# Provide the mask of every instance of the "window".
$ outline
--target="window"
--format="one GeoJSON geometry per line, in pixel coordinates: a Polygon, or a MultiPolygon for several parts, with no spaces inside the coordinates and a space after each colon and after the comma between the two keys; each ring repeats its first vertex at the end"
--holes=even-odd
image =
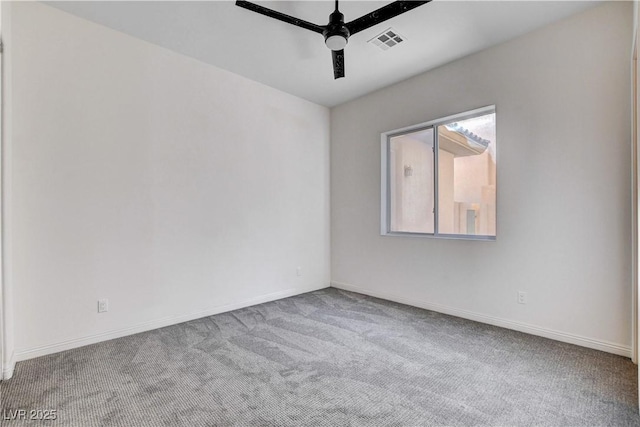
{"type": "Polygon", "coordinates": [[[394,235],[413,234],[439,237],[496,240],[496,120],[495,107],[491,106],[418,125],[382,134],[382,218],[381,231],[383,235],[394,235]]]}

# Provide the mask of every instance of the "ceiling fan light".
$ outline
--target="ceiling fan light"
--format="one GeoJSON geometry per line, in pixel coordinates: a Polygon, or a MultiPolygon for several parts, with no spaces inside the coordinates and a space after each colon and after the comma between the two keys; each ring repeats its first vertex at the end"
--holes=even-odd
{"type": "Polygon", "coordinates": [[[327,37],[325,41],[327,47],[332,50],[337,51],[341,50],[345,48],[347,44],[347,38],[341,35],[332,35],[328,37],[327,37]]]}

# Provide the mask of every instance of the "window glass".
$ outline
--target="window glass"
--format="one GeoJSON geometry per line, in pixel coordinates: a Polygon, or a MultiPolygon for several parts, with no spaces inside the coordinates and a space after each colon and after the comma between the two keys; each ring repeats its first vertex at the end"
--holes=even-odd
{"type": "Polygon", "coordinates": [[[390,219],[390,230],[396,232],[434,233],[434,128],[430,128],[393,137],[389,141],[389,177],[391,206],[390,219]]]}
{"type": "Polygon", "coordinates": [[[438,126],[438,230],[439,234],[475,235],[496,236],[496,163],[495,140],[495,113],[445,124],[438,126]]]}

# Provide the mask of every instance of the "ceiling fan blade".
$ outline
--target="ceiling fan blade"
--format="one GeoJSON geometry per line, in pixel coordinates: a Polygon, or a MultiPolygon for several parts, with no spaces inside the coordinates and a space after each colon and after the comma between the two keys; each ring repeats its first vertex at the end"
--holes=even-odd
{"type": "Polygon", "coordinates": [[[304,20],[299,19],[264,7],[248,1],[237,0],[235,5],[249,10],[287,23],[303,28],[322,34],[325,28],[324,26],[317,25],[304,20]]]}
{"type": "Polygon", "coordinates": [[[334,79],[341,78],[345,76],[344,61],[344,50],[340,50],[338,51],[332,51],[332,55],[334,72],[334,79]]]}
{"type": "Polygon", "coordinates": [[[427,3],[432,0],[428,0],[426,1],[396,1],[374,11],[352,21],[346,24],[347,27],[351,35],[371,27],[377,24],[399,15],[427,3]]]}

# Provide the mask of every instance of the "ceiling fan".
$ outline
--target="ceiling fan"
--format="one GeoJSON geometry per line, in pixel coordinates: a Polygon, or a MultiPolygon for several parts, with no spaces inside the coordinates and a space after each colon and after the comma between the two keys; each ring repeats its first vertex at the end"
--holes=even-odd
{"type": "Polygon", "coordinates": [[[347,44],[350,36],[431,1],[395,1],[348,23],[344,23],[344,15],[338,10],[338,0],[335,0],[335,11],[329,15],[329,23],[325,25],[319,25],[278,12],[251,2],[238,0],[235,5],[267,16],[323,35],[327,47],[332,50],[334,78],[337,79],[345,76],[344,67],[344,48],[347,44]]]}

